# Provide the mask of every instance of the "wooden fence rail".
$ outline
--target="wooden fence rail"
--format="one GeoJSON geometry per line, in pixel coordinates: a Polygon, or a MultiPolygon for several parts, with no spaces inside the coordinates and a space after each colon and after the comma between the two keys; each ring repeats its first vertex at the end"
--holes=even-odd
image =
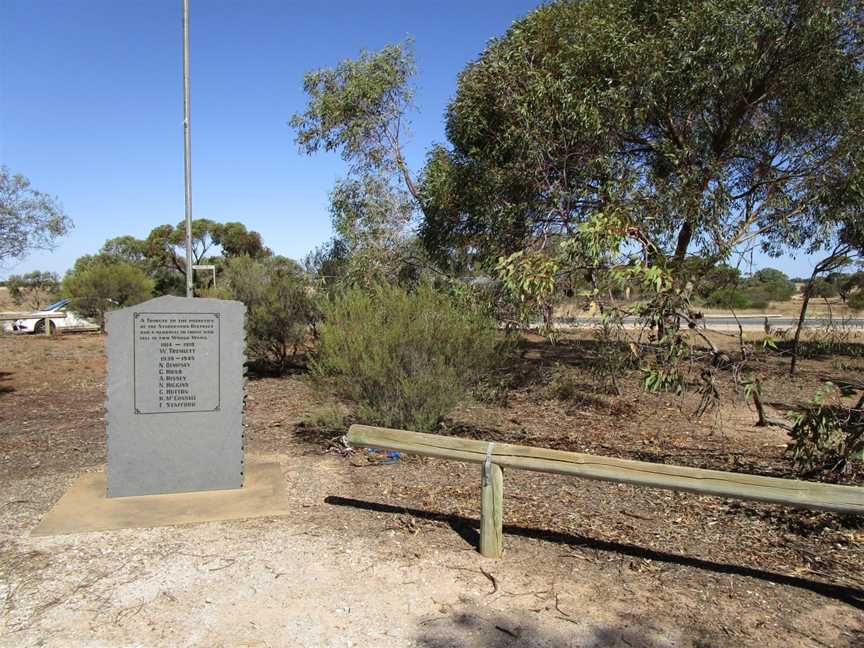
{"type": "Polygon", "coordinates": [[[802,481],[645,462],[501,443],[489,442],[360,425],[352,425],[346,437],[350,445],[356,447],[373,447],[420,455],[481,464],[481,553],[488,557],[500,557],[502,548],[503,467],[551,473],[731,498],[775,503],[793,507],[824,510],[841,513],[864,514],[864,488],[802,481]]]}
{"type": "MultiPolygon", "coordinates": [[[[68,315],[65,313],[48,313],[44,314],[32,313],[24,313],[20,314],[0,314],[0,322],[11,321],[35,319],[38,320],[42,319],[46,320],[44,334],[50,336],[51,334],[51,327],[48,320],[55,319],[65,319],[68,315]]],[[[0,327],[0,334],[6,333],[0,325],[0,327]]]]}

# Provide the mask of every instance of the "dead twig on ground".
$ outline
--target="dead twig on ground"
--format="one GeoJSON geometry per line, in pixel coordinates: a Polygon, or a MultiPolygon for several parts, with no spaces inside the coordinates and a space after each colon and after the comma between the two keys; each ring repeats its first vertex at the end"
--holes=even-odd
{"type": "Polygon", "coordinates": [[[481,567],[477,569],[446,565],[441,565],[449,569],[474,573],[479,573],[489,580],[493,587],[492,592],[488,593],[487,596],[491,596],[497,592],[499,588],[497,580],[493,575],[485,570],[481,567]]]}

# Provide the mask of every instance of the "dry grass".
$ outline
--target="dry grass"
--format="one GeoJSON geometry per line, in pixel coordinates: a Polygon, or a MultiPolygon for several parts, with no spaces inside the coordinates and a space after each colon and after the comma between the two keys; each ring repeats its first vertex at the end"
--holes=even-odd
{"type": "MultiPolygon", "coordinates": [[[[827,300],[820,298],[814,298],[808,306],[808,318],[831,316],[839,321],[845,318],[859,318],[864,316],[864,311],[857,311],[852,309],[839,298],[832,298],[827,300]]],[[[782,302],[770,302],[766,308],[760,309],[742,309],[734,312],[739,316],[770,315],[796,318],[800,315],[801,301],[801,295],[795,295],[790,301],[782,302]]],[[[585,308],[582,302],[563,303],[555,308],[555,317],[586,317],[597,314],[594,310],[585,308]]],[[[705,307],[698,309],[706,315],[712,316],[733,317],[732,311],[725,309],[705,307]]]]}
{"type": "Polygon", "coordinates": [[[18,309],[18,308],[12,300],[6,287],[0,286],[0,312],[13,312],[18,309]]]}

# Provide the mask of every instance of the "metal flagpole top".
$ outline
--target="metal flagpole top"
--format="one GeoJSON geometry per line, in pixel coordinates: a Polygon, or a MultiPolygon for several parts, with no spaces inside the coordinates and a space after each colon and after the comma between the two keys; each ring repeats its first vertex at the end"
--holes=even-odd
{"type": "Polygon", "coordinates": [[[182,0],[183,28],[183,106],[184,116],[183,120],[184,136],[184,179],[185,201],[186,268],[186,297],[193,297],[192,233],[191,166],[190,102],[189,66],[189,0],[182,0]]]}

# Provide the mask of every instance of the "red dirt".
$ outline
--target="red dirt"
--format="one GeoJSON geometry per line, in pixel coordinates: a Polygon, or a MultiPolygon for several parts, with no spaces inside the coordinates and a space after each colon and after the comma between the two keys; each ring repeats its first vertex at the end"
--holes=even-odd
{"type": "MultiPolygon", "coordinates": [[[[676,628],[691,646],[864,646],[864,529],[860,520],[835,515],[510,470],[505,477],[505,540],[507,569],[548,581],[548,589],[530,593],[529,611],[562,619],[580,613],[558,600],[565,583],[612,608],[629,610],[632,633],[602,645],[633,645],[653,627],[676,628]]],[[[455,435],[655,461],[779,476],[794,475],[782,431],[754,427],[755,414],[727,388],[719,411],[694,421],[697,396],[648,395],[638,388],[636,375],[624,377],[624,396],[597,395],[580,346],[570,339],[555,347],[530,339],[513,371],[520,375],[505,404],[463,403],[446,421],[442,430],[455,435]],[[555,363],[573,367],[582,388],[568,401],[552,399],[543,378],[555,363]]],[[[337,453],[339,432],[308,424],[310,416],[335,404],[315,391],[298,375],[250,380],[247,390],[248,453],[275,453],[304,458],[304,483],[294,485],[315,502],[304,519],[322,535],[350,533],[386,545],[383,534],[396,534],[405,557],[439,546],[471,556],[477,539],[479,472],[472,466],[406,456],[393,465],[373,465],[366,452],[337,453]]],[[[0,339],[0,484],[10,488],[26,479],[73,474],[105,463],[103,338],[93,333],[52,338],[14,336],[0,339]]],[[[780,360],[761,361],[765,399],[779,408],[806,402],[821,378],[841,374],[852,379],[861,369],[861,359],[848,361],[841,372],[828,360],[804,360],[800,379],[789,384],[780,360]]],[[[28,510],[25,525],[34,526],[47,508],[28,510]]],[[[429,640],[419,645],[448,645],[429,640]]]]}

